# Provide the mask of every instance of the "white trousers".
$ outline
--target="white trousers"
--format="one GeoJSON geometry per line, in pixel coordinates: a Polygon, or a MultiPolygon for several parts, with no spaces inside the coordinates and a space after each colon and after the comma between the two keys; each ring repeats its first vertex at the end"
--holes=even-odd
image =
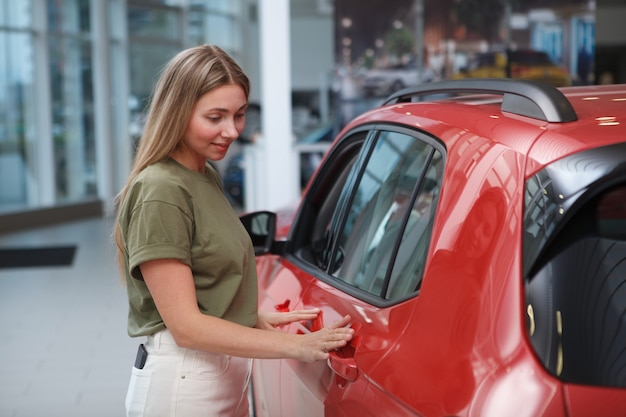
{"type": "Polygon", "coordinates": [[[169,330],[163,330],[147,338],[145,345],[148,355],[143,370],[133,367],[125,404],[127,417],[249,417],[248,390],[251,368],[251,359],[242,358],[178,347],[169,330]]]}

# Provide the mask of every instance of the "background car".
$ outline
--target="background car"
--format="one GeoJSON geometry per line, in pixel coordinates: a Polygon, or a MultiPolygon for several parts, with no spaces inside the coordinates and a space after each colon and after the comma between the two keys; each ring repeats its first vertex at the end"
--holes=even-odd
{"type": "Polygon", "coordinates": [[[327,362],[304,363],[294,360],[256,360],[253,369],[253,396],[256,416],[391,416],[570,417],[623,416],[626,409],[626,85],[556,88],[537,82],[487,79],[438,82],[396,92],[381,106],[354,119],[337,137],[296,208],[277,212],[250,213],[241,217],[255,243],[260,291],[260,309],[284,310],[319,307],[322,312],[316,320],[284,326],[283,331],[294,333],[313,332],[349,313],[356,335],[347,347],[331,352],[327,362]]]}
{"type": "Polygon", "coordinates": [[[467,67],[462,69],[454,78],[458,79],[467,78],[510,78],[540,81],[558,87],[568,86],[572,84],[570,75],[566,69],[555,64],[546,52],[533,50],[508,50],[504,51],[480,53],[470,59],[467,67]]]}
{"type": "Polygon", "coordinates": [[[421,74],[413,61],[408,64],[401,64],[368,70],[361,81],[361,88],[366,97],[377,96],[386,96],[394,92],[410,86],[422,83],[431,82],[436,80],[436,76],[433,70],[427,66],[423,68],[421,74]]]}

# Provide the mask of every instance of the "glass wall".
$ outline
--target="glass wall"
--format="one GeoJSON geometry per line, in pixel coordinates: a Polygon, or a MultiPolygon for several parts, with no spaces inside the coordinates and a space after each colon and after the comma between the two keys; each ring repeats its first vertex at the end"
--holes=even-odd
{"type": "Polygon", "coordinates": [[[54,203],[62,204],[97,198],[95,145],[94,130],[94,105],[92,61],[92,46],[90,40],[90,7],[89,0],[65,0],[61,1],[48,1],[47,18],[48,37],[47,41],[49,68],[54,171],[54,203]]]}
{"type": "Polygon", "coordinates": [[[238,1],[224,0],[214,0],[209,2],[200,0],[192,0],[192,4],[188,18],[189,32],[189,38],[192,43],[197,44],[205,43],[209,38],[212,43],[220,45],[223,49],[235,54],[241,50],[242,37],[238,21],[243,14],[242,3],[238,1]]]}
{"type": "Polygon", "coordinates": [[[244,0],[0,0],[0,135],[0,215],[102,200],[107,206],[124,182],[132,160],[133,147],[141,134],[147,100],[160,69],[176,53],[185,47],[205,43],[218,43],[236,58],[242,55],[241,29],[244,0]]]}
{"type": "Polygon", "coordinates": [[[182,10],[178,7],[163,5],[150,5],[145,2],[139,2],[129,1],[127,13],[129,45],[128,63],[130,74],[130,92],[129,109],[131,113],[131,131],[132,139],[135,145],[143,129],[144,115],[144,110],[158,71],[171,57],[183,47],[182,29],[182,10]]]}
{"type": "Polygon", "coordinates": [[[24,207],[29,200],[36,203],[37,197],[36,189],[37,163],[38,150],[36,140],[38,134],[35,121],[36,105],[34,62],[34,42],[32,30],[31,5],[29,1],[17,2],[4,1],[0,9],[0,61],[11,65],[0,65],[0,102],[0,208],[8,210],[24,207]]]}

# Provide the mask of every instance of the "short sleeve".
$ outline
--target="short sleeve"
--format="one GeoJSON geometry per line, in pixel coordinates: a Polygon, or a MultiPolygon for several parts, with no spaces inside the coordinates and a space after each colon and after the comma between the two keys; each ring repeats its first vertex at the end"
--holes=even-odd
{"type": "Polygon", "coordinates": [[[157,201],[147,201],[137,204],[130,217],[126,238],[126,246],[129,256],[129,266],[132,278],[143,280],[139,267],[144,262],[159,259],[176,259],[191,266],[191,248],[193,232],[193,219],[178,206],[169,202],[157,201]]]}

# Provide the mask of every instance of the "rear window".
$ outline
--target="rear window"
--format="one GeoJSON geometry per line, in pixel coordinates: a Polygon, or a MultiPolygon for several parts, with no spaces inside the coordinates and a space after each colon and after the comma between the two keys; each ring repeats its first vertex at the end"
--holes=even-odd
{"type": "MultiPolygon", "coordinates": [[[[607,161],[603,178],[587,172],[591,182],[579,181],[580,190],[571,189],[567,194],[563,190],[572,183],[566,179],[574,177],[574,173],[556,169],[541,173],[527,184],[524,250],[526,266],[526,298],[527,328],[531,343],[538,357],[548,371],[563,381],[587,385],[626,387],[626,173],[619,173],[625,168],[607,161]]],[[[614,150],[624,152],[623,144],[614,150]]]]}

